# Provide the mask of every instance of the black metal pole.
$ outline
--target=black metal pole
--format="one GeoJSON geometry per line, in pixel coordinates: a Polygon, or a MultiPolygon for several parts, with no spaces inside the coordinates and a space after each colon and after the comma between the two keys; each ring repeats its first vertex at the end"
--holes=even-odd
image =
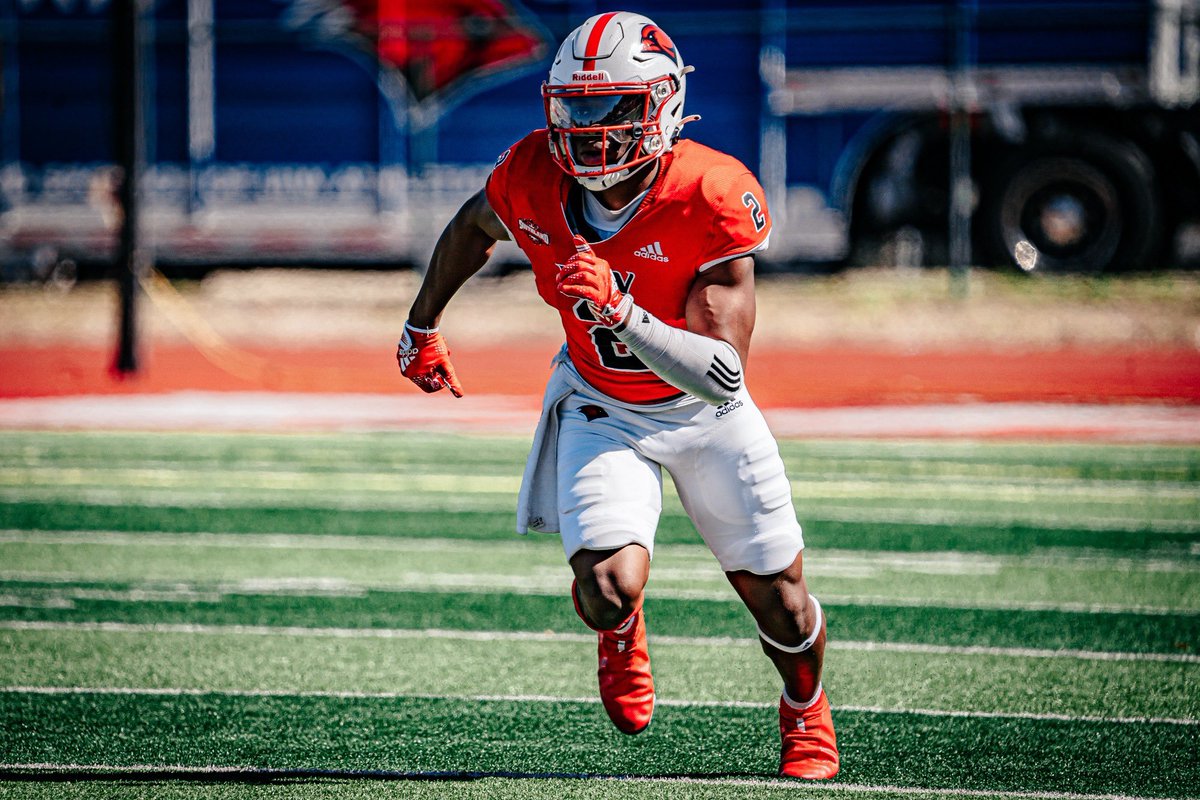
{"type": "Polygon", "coordinates": [[[972,81],[971,74],[975,59],[973,42],[977,20],[976,0],[956,0],[953,10],[954,30],[950,120],[950,155],[949,174],[950,178],[949,259],[952,294],[963,298],[968,292],[968,271],[972,260],[971,223],[974,201],[974,191],[971,172],[971,142],[970,117],[973,101],[970,95],[972,81]]]}
{"type": "Polygon", "coordinates": [[[140,229],[141,179],[144,170],[146,149],[144,122],[143,89],[145,70],[142,42],[141,0],[111,0],[114,146],[115,161],[120,173],[117,198],[122,215],[114,262],[114,270],[119,296],[118,345],[113,367],[118,375],[136,374],[139,366],[137,313],[138,281],[144,267],[144,255],[140,229]]]}

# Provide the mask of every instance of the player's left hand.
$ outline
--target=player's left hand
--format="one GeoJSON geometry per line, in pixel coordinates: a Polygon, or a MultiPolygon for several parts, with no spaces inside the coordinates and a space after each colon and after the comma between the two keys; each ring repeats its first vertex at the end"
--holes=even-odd
{"type": "Polygon", "coordinates": [[[609,263],[594,252],[583,237],[575,235],[573,239],[577,252],[560,268],[556,280],[557,289],[562,295],[586,300],[591,310],[608,328],[619,324],[624,318],[632,301],[616,287],[609,263]]]}

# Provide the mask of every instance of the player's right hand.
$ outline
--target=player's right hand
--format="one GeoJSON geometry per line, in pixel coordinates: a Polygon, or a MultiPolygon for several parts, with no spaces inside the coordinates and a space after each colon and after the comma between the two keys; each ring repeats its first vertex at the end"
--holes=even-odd
{"type": "Polygon", "coordinates": [[[414,327],[406,322],[404,331],[398,345],[396,357],[402,374],[428,394],[448,387],[455,397],[463,397],[463,391],[449,358],[449,351],[444,339],[436,328],[429,330],[414,327]]]}
{"type": "Polygon", "coordinates": [[[598,256],[582,236],[576,235],[572,238],[576,251],[565,264],[561,265],[556,278],[556,285],[559,292],[566,296],[586,300],[593,314],[606,326],[613,327],[624,319],[632,302],[617,287],[608,261],[598,256]]]}

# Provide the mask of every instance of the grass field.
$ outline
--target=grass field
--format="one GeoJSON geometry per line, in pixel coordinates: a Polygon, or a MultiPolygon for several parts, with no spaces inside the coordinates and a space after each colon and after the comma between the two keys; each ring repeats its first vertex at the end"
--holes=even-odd
{"type": "Polygon", "coordinates": [[[72,797],[765,798],[797,793],[865,798],[1200,798],[1200,449],[1178,447],[898,442],[783,442],[784,453],[807,540],[806,573],[830,620],[826,682],[835,710],[844,768],[834,781],[817,787],[775,779],[779,681],[754,639],[754,627],[672,495],[668,495],[646,608],[661,706],[648,733],[629,739],[612,729],[595,697],[594,641],[574,615],[566,591],[570,578],[556,537],[513,535],[515,497],[527,440],[414,434],[244,435],[2,432],[0,456],[0,797],[72,797]]]}

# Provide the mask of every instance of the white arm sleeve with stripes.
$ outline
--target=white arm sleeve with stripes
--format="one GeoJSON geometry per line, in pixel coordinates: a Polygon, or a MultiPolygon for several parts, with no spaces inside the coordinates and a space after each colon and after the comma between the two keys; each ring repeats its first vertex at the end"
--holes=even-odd
{"type": "Polygon", "coordinates": [[[713,405],[719,405],[733,398],[743,386],[742,365],[737,351],[726,342],[670,326],[630,301],[629,312],[621,315],[622,321],[612,328],[618,339],[651,370],[669,384],[713,405]]]}

